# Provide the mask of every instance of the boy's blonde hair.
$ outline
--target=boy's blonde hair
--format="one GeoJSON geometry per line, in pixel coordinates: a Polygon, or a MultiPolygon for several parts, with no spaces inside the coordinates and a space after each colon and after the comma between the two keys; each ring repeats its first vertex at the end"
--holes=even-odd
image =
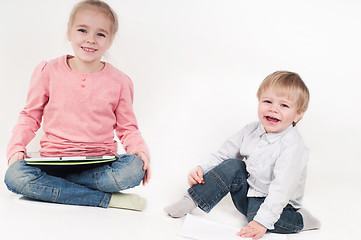
{"type": "Polygon", "coordinates": [[[282,96],[286,96],[291,100],[295,99],[297,106],[297,112],[301,113],[307,111],[310,96],[309,91],[307,87],[301,78],[297,73],[285,71],[276,71],[265,78],[258,89],[257,96],[259,100],[261,95],[266,89],[272,88],[275,90],[277,95],[282,96]]]}
{"type": "Polygon", "coordinates": [[[75,17],[77,13],[80,9],[89,9],[89,8],[98,10],[104,12],[110,19],[112,23],[112,37],[114,37],[119,28],[118,18],[116,14],[110,6],[106,3],[100,0],[83,0],[74,6],[69,18],[68,25],[68,34],[73,24],[75,17]]]}

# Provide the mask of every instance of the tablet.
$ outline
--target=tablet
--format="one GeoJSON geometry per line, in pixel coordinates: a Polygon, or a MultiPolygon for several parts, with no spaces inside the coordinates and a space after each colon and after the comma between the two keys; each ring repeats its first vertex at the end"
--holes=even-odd
{"type": "Polygon", "coordinates": [[[116,157],[114,155],[100,156],[73,156],[69,157],[69,156],[64,157],[58,156],[54,157],[42,156],[40,152],[31,152],[26,154],[25,160],[27,164],[32,165],[76,165],[91,164],[100,163],[111,162],[116,160],[116,157]]]}

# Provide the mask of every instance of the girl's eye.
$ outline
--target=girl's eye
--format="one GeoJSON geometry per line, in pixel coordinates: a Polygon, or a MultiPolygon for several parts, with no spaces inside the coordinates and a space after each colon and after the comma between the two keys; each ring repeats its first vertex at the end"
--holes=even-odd
{"type": "Polygon", "coordinates": [[[272,102],[269,100],[264,100],[264,104],[265,103],[271,104],[272,102]]]}
{"type": "Polygon", "coordinates": [[[289,108],[289,106],[285,104],[281,104],[280,106],[285,108],[289,108]]]}
{"type": "Polygon", "coordinates": [[[98,33],[97,35],[101,37],[107,37],[102,33],[98,33]]]}
{"type": "Polygon", "coordinates": [[[86,30],[84,29],[78,29],[79,32],[86,33],[86,30]]]}

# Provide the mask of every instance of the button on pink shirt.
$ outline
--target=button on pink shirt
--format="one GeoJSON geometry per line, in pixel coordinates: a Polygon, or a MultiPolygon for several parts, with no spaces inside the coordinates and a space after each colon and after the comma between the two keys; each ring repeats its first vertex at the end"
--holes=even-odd
{"type": "Polygon", "coordinates": [[[17,123],[13,130],[13,135],[8,146],[7,156],[8,160],[14,153],[21,151],[26,152],[26,146],[34,137],[42,122],[43,129],[45,133],[40,143],[42,153],[46,155],[100,155],[112,153],[117,154],[117,143],[114,139],[114,129],[126,152],[137,149],[143,152],[149,157],[149,151],[138,129],[137,122],[133,110],[133,85],[129,77],[107,62],[103,70],[97,73],[86,74],[72,71],[67,64],[67,55],[48,62],[43,62],[36,67],[31,79],[26,106],[21,112],[17,123]]]}

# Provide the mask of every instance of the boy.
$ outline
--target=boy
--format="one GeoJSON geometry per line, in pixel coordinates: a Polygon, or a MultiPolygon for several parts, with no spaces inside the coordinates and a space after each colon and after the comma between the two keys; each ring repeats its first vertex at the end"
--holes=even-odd
{"type": "Polygon", "coordinates": [[[188,181],[190,188],[187,195],[178,202],[164,209],[171,217],[181,217],[190,212],[197,206],[207,213],[225,196],[230,192],[234,204],[238,211],[247,216],[249,223],[237,233],[238,236],[259,239],[268,231],[278,233],[294,233],[303,230],[316,229],[320,227],[320,222],[306,210],[301,207],[306,177],[306,167],[308,159],[308,151],[296,127],[297,123],[303,116],[308,106],[309,98],[309,92],[306,86],[298,74],[285,71],[278,71],[267,76],[260,86],[257,93],[258,101],[258,114],[259,122],[249,124],[223,144],[216,154],[211,155],[209,161],[198,166],[189,172],[188,181]]]}

